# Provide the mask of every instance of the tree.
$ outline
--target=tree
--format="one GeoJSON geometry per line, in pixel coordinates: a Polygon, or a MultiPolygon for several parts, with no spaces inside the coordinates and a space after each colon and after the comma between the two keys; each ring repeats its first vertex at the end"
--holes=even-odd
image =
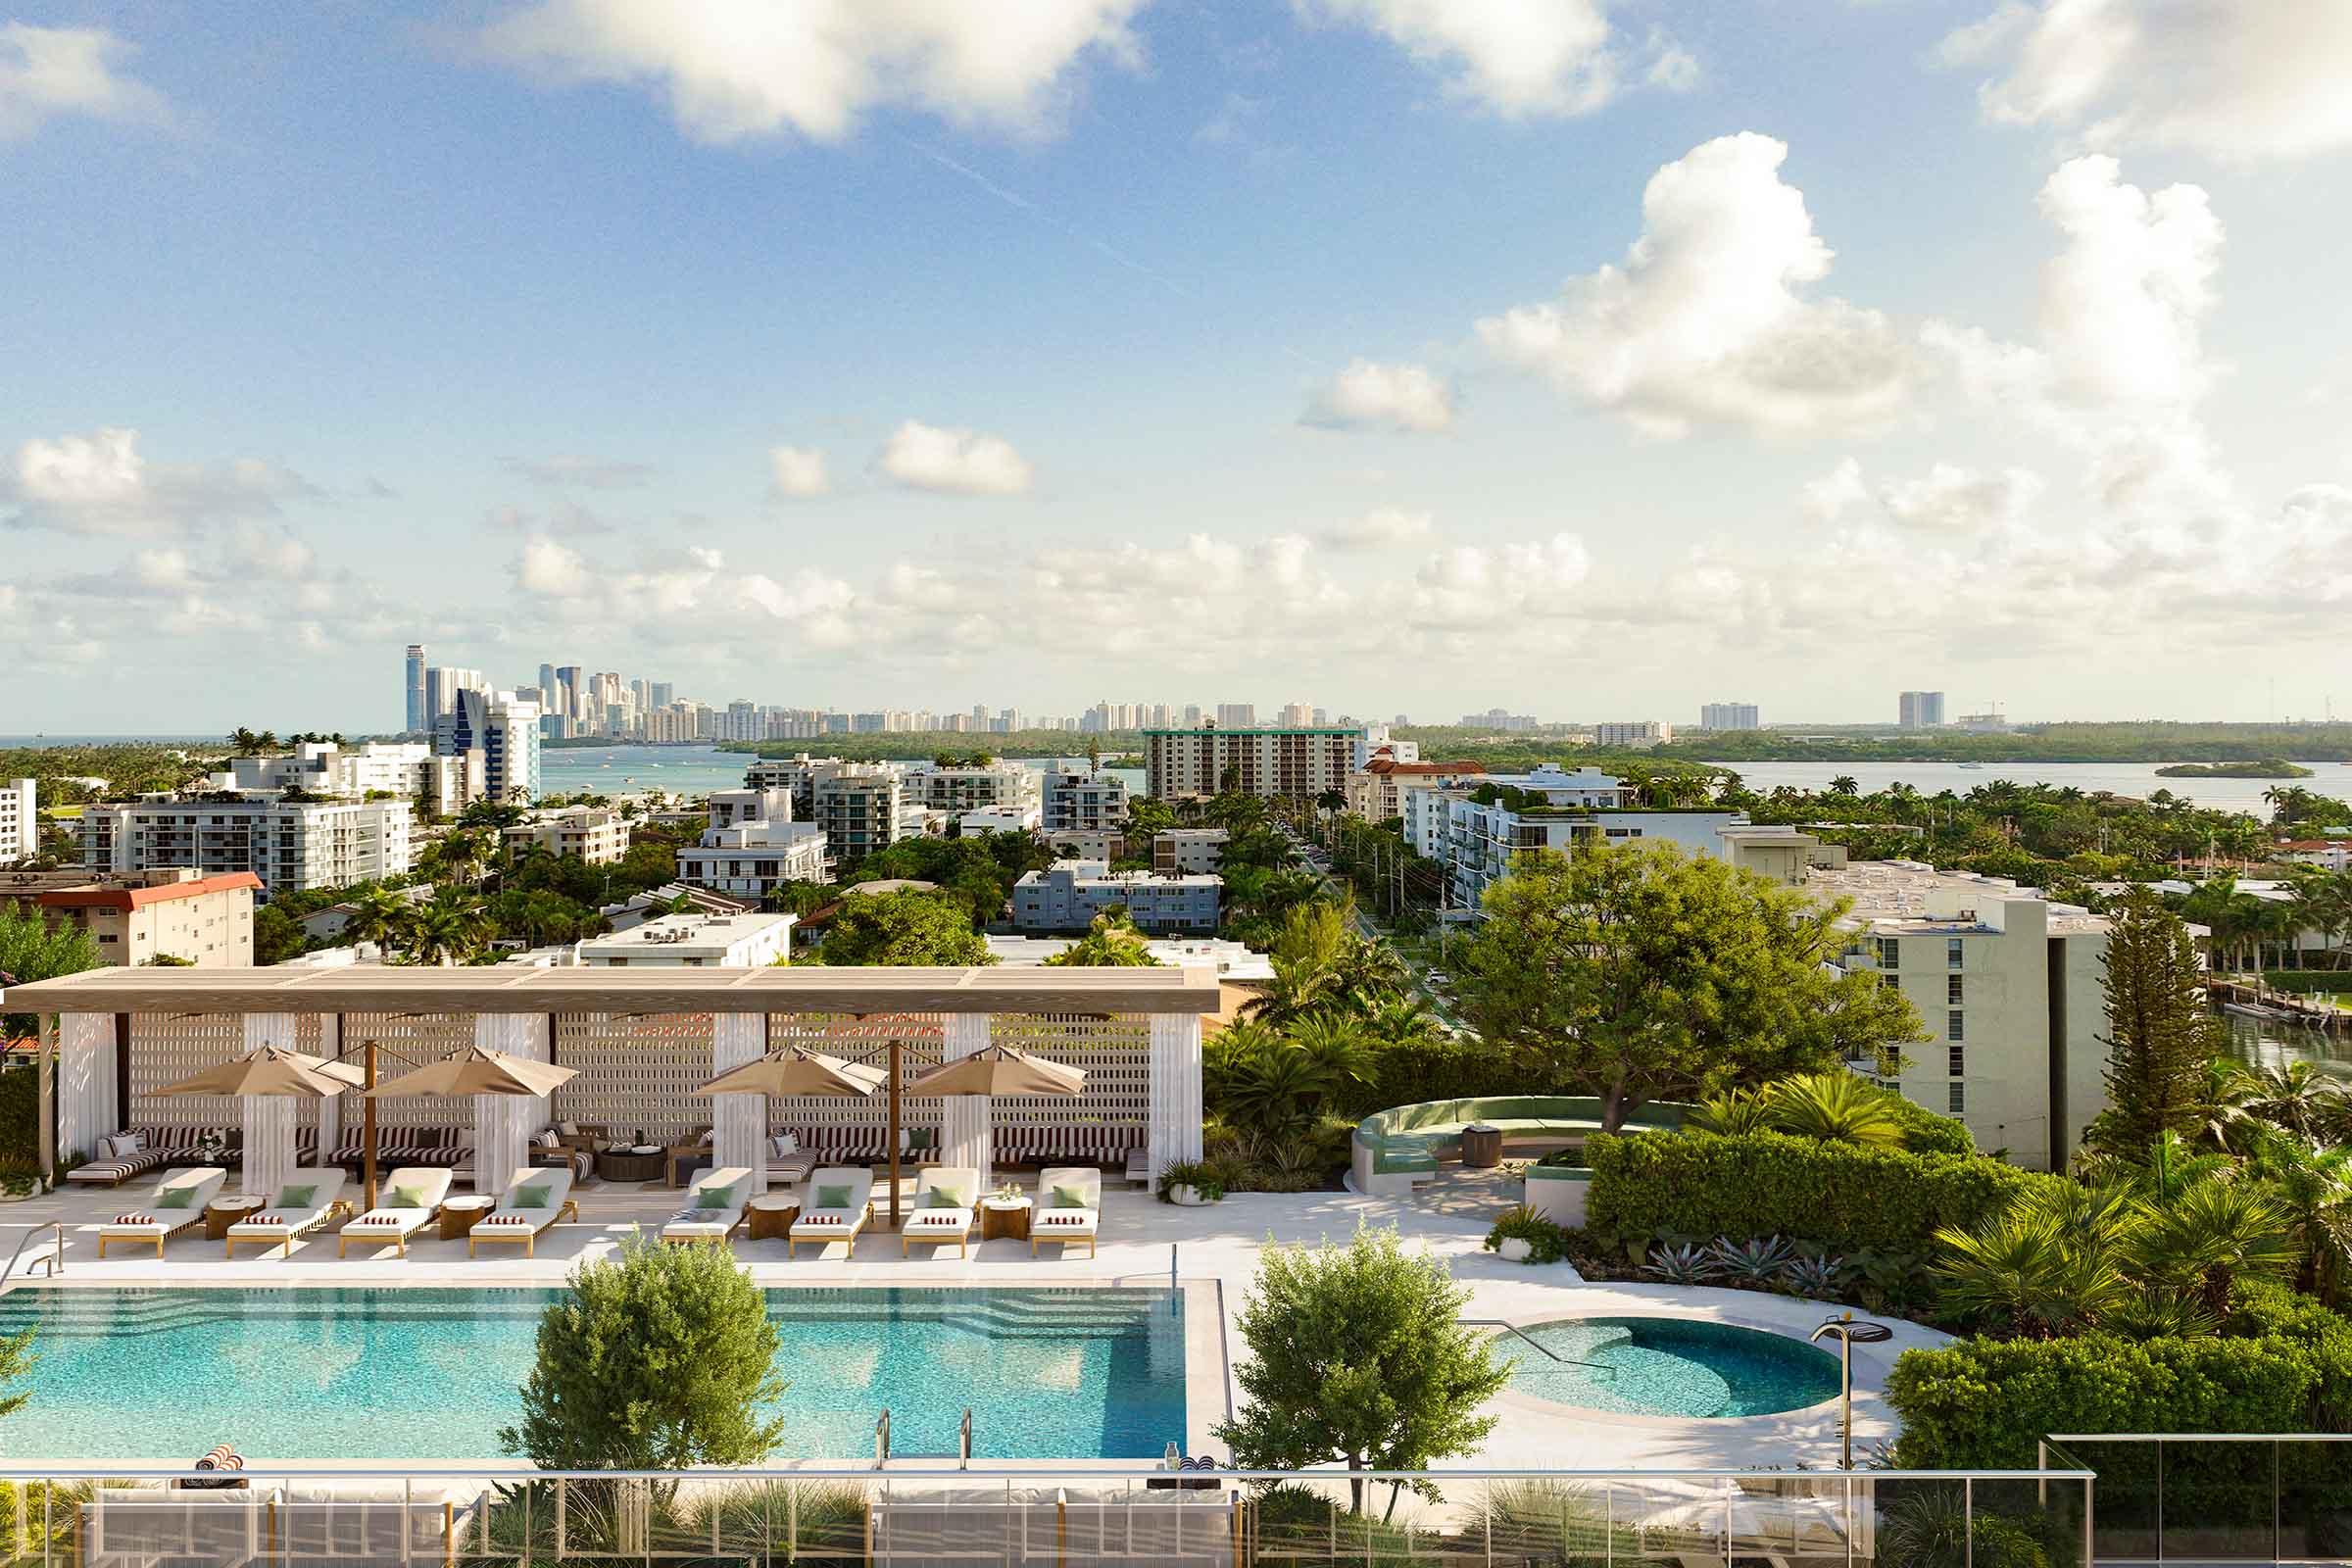
{"type": "Polygon", "coordinates": [[[522,1421],[499,1434],[506,1452],[526,1455],[544,1469],[674,1470],[696,1465],[751,1466],[766,1458],[780,1444],[783,1422],[760,1408],[780,1398],[785,1387],[773,1370],[780,1335],[767,1314],[764,1294],[737,1264],[730,1249],[629,1243],[614,1258],[584,1262],[571,1275],[568,1297],[547,1307],[538,1330],[536,1362],[521,1390],[522,1421]]]}
{"type": "Polygon", "coordinates": [[[973,927],[964,905],[949,895],[904,888],[881,896],[847,894],[815,954],[815,961],[831,965],[978,965],[993,962],[984,939],[973,927]]]}
{"type": "Polygon", "coordinates": [[[362,890],[351,902],[353,906],[342,933],[356,943],[369,943],[388,951],[403,939],[414,908],[410,900],[379,884],[362,890]]]}
{"type": "Polygon", "coordinates": [[[2147,1149],[2167,1130],[2192,1136],[2199,1130],[2201,1094],[2209,1063],[2221,1055],[2227,1047],[2224,1026],[2207,1011],[2194,943],[2182,921],[2144,890],[2133,890],[2115,912],[2104,956],[2108,1061],[2104,1074],[2110,1104],[2089,1129],[2087,1139],[2093,1146],[2119,1153],[2147,1149]]]}
{"type": "Polygon", "coordinates": [[[1044,960],[1048,966],[1160,966],[1149,951],[1148,938],[1135,926],[1124,906],[1115,906],[1095,916],[1087,934],[1062,952],[1044,960]]]}
{"type": "Polygon", "coordinates": [[[1769,1126],[1792,1136],[1869,1147],[1899,1148],[1905,1143],[1906,1128],[1892,1102],[1895,1098],[1849,1070],[1838,1068],[1783,1080],[1767,1087],[1759,1098],[1769,1126]]]}
{"type": "MultiPolygon", "coordinates": [[[[0,1390],[6,1390],[27,1376],[36,1357],[30,1352],[35,1331],[29,1328],[13,1335],[0,1336],[0,1390]]],[[[24,1406],[32,1396],[28,1392],[0,1394],[0,1418],[12,1414],[24,1406]]]]}
{"type": "MultiPolygon", "coordinates": [[[[1251,1355],[1237,1374],[1246,1401],[1239,1416],[1214,1428],[1240,1468],[1292,1470],[1340,1460],[1351,1469],[1420,1469],[1434,1460],[1473,1452],[1497,1422],[1478,1411],[1507,1381],[1507,1366],[1496,1364],[1487,1339],[1459,1321],[1470,1296],[1439,1258],[1404,1253],[1395,1229],[1359,1229],[1347,1247],[1273,1246],[1263,1251],[1254,1290],[1240,1314],[1239,1327],[1251,1355]]],[[[1354,1506],[1364,1507],[1363,1482],[1350,1479],[1354,1506]]],[[[1392,1489],[1388,1512],[1393,1513],[1401,1482],[1392,1489]]]]}
{"type": "Polygon", "coordinates": [[[1803,895],[1710,857],[1689,857],[1669,844],[1637,844],[1525,856],[1486,893],[1487,916],[1457,963],[1464,1011],[1488,1042],[1507,1052],[1529,1071],[1531,1092],[1568,1086],[1602,1100],[1604,1130],[1615,1132],[1641,1105],[1657,1099],[1692,1100],[1800,1072],[1821,1070],[1923,1037],[1918,1020],[1900,993],[1867,972],[1842,972],[1831,963],[1846,944],[1837,925],[1846,906],[1817,905],[1803,895]]]}
{"type": "MultiPolygon", "coordinates": [[[[50,926],[36,908],[0,901],[0,973],[14,977],[11,983],[27,984],[101,966],[105,961],[89,932],[76,925],[50,926]]],[[[0,1020],[0,1032],[10,1037],[31,1035],[38,1027],[38,1019],[32,1014],[11,1014],[0,1020]]]]}
{"type": "Polygon", "coordinates": [[[253,910],[254,948],[254,962],[258,967],[278,964],[299,956],[307,950],[308,938],[300,922],[274,903],[258,906],[253,910]]]}

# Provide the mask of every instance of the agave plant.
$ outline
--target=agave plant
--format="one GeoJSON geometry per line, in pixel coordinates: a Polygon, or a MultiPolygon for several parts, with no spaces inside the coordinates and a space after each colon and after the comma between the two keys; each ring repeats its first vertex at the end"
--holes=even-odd
{"type": "Polygon", "coordinates": [[[1666,1283],[1680,1285],[1696,1285],[1705,1283],[1716,1276],[1718,1270],[1709,1250],[1693,1245],[1685,1244],[1658,1248],[1642,1272],[1666,1283]]]}
{"type": "Polygon", "coordinates": [[[1740,1283],[1768,1284],[1780,1279],[1795,1257],[1784,1238],[1775,1236],[1768,1239],[1754,1239],[1737,1244],[1721,1239],[1709,1250],[1708,1255],[1718,1275],[1740,1283]]]}
{"type": "Polygon", "coordinates": [[[1819,1256],[1796,1256],[1782,1271],[1780,1283],[1797,1295],[1817,1298],[1832,1295],[1844,1268],[1844,1259],[1840,1257],[1819,1256]]]}

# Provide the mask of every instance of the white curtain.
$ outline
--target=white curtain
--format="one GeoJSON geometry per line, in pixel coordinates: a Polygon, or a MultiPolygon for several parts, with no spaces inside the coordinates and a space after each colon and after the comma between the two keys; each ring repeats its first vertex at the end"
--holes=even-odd
{"type": "MultiPolygon", "coordinates": [[[[982,1192],[993,1185],[992,1097],[982,1096],[944,1096],[940,1160],[945,1165],[973,1167],[980,1173],[982,1192]]],[[[989,1046],[992,1014],[980,1012],[947,1014],[942,1054],[943,1063],[972,1055],[989,1046]]]]}
{"type": "Polygon", "coordinates": [[[62,1154],[95,1155],[98,1139],[122,1129],[118,1102],[117,1048],[113,1013],[65,1013],[60,1016],[57,1072],[58,1152],[62,1154]]]}
{"type": "MultiPolygon", "coordinates": [[[[294,1096],[247,1096],[241,1098],[243,1133],[243,1191],[268,1200],[284,1185],[297,1167],[296,1149],[297,1104],[294,1096]]],[[[247,1054],[270,1046],[288,1051],[297,1050],[297,1014],[280,1012],[243,1014],[244,1047],[247,1054]]]]}
{"type": "MultiPolygon", "coordinates": [[[[548,1125],[551,1113],[548,1096],[478,1095],[473,1098],[475,1132],[475,1188],[477,1193],[494,1196],[505,1192],[514,1171],[525,1163],[528,1139],[548,1125]]],[[[475,1043],[481,1048],[534,1060],[549,1060],[548,1020],[544,1013],[482,1013],[475,1016],[475,1043]]]]}
{"type": "Polygon", "coordinates": [[[1152,1013],[1149,1018],[1151,1072],[1148,1158],[1151,1177],[1154,1182],[1170,1164],[1200,1158],[1202,1152],[1201,1025],[1199,1013],[1152,1013]]]}
{"type": "MultiPolygon", "coordinates": [[[[712,1148],[713,1168],[746,1167],[751,1171],[751,1193],[766,1193],[767,1153],[767,1096],[748,1094],[725,1094],[711,1097],[713,1129],[712,1148]]],[[[765,1049],[765,1013],[731,1011],[712,1014],[712,1076],[760,1058],[765,1049]]]]}
{"type": "MultiPolygon", "coordinates": [[[[341,1114],[343,1096],[320,1099],[318,1104],[318,1158],[321,1167],[330,1164],[341,1141],[341,1114]]],[[[334,1062],[341,1048],[339,1015],[332,1013],[319,1014],[319,1045],[318,1053],[322,1059],[334,1062]]]]}

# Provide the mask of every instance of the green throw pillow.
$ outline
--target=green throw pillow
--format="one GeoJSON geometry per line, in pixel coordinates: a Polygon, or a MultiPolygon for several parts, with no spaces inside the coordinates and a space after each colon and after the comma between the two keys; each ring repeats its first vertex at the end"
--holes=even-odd
{"type": "Polygon", "coordinates": [[[516,1209],[544,1209],[551,1206],[552,1194],[548,1187],[542,1184],[530,1184],[515,1188],[510,1195],[510,1207],[516,1209]]]}
{"type": "Polygon", "coordinates": [[[1082,1209],[1092,1206],[1085,1192],[1080,1188],[1056,1185],[1053,1190],[1053,1207],[1067,1209],[1071,1208],[1082,1209]]]}
{"type": "Polygon", "coordinates": [[[303,1209],[309,1207],[318,1190],[317,1185],[289,1185],[280,1189],[271,1206],[282,1209],[303,1209]]]}
{"type": "Polygon", "coordinates": [[[707,1186],[698,1190],[694,1205],[697,1209],[723,1209],[732,1203],[734,1189],[732,1184],[720,1186],[707,1186]]]}
{"type": "Polygon", "coordinates": [[[844,1209],[850,1206],[852,1188],[847,1185],[821,1186],[816,1189],[814,1206],[819,1209],[844,1209]]]}
{"type": "Polygon", "coordinates": [[[394,1208],[422,1209],[428,1206],[424,1188],[411,1186],[401,1186],[393,1188],[384,1206],[394,1208]]]}
{"type": "Polygon", "coordinates": [[[159,1209],[170,1210],[184,1209],[190,1207],[198,1190],[194,1187],[183,1186],[162,1190],[157,1196],[154,1206],[159,1209]]]}
{"type": "Polygon", "coordinates": [[[934,1187],[925,1190],[923,1195],[924,1206],[932,1208],[951,1209],[968,1206],[967,1201],[961,1194],[951,1188],[934,1187]]]}

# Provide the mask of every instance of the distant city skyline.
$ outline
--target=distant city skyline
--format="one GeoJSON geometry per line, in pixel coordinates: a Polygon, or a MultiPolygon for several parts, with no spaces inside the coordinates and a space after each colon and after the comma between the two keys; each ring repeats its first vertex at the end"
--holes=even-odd
{"type": "Polygon", "coordinates": [[[1896,689],[1942,689],[1954,714],[2267,719],[2352,702],[2352,319],[2340,307],[2352,153],[2352,9],[2122,0],[1789,5],[1781,0],[1578,0],[1525,7],[1373,0],[1038,0],[1018,6],[776,7],[761,0],[403,0],[383,8],[156,8],[108,0],[23,0],[0,26],[0,165],[13,218],[0,329],[0,642],[14,731],[384,725],[382,649],[408,643],[520,684],[555,651],[724,700],[1077,711],[1106,692],[1313,694],[1331,710],[1693,721],[1705,702],[1757,702],[1771,722],[1880,722],[1896,689]]]}

